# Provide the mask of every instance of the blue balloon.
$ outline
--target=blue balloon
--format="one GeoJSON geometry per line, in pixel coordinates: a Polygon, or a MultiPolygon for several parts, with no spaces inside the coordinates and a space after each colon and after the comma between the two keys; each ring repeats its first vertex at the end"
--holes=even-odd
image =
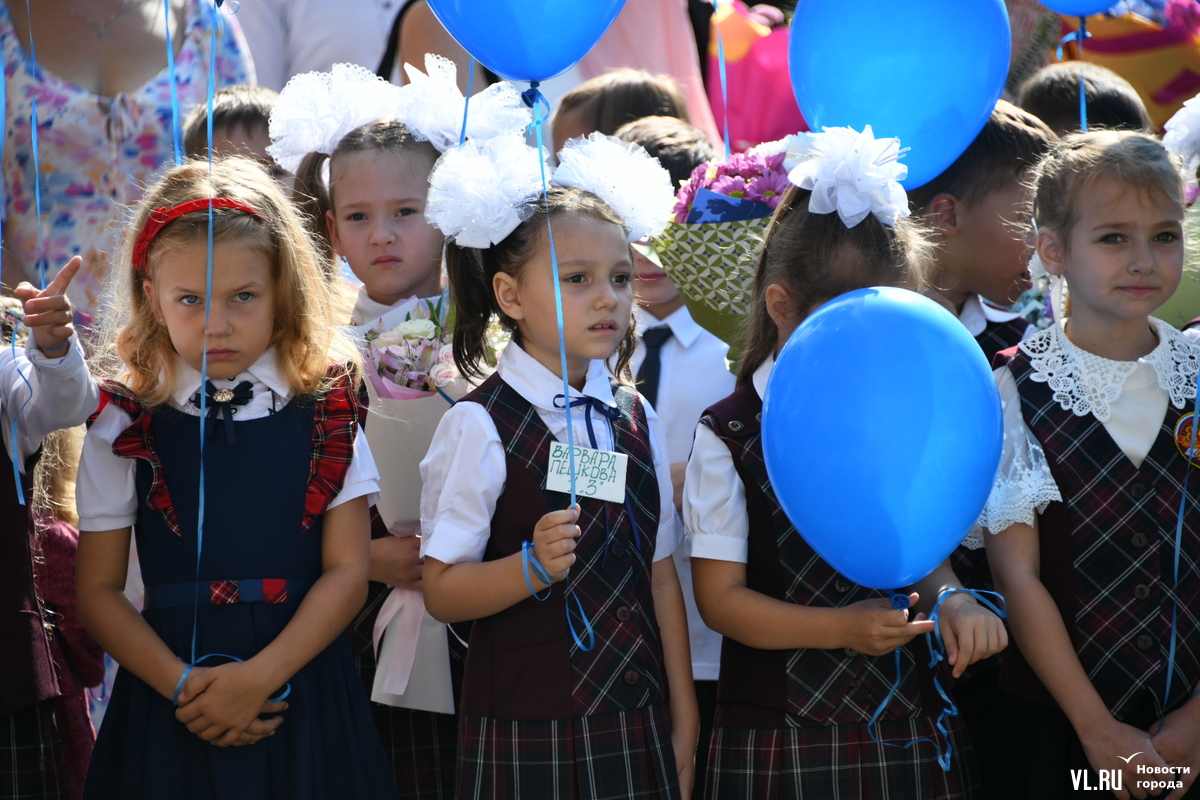
{"type": "Polygon", "coordinates": [[[456,41],[484,66],[506,79],[524,82],[543,81],[561,74],[575,64],[591,49],[610,26],[626,0],[427,0],[430,8],[456,41]]]}
{"type": "Polygon", "coordinates": [[[1059,14],[1070,16],[1088,16],[1102,13],[1117,4],[1111,0],[1043,0],[1043,5],[1059,14]]]}
{"type": "Polygon", "coordinates": [[[984,507],[998,468],[1003,431],[999,395],[989,366],[977,342],[955,317],[930,299],[903,289],[884,287],[853,291],[827,303],[806,319],[783,347],[766,388],[762,425],[764,454],[772,486],[789,519],[818,554],[843,575],[862,586],[891,591],[918,582],[940,564],[964,538],[984,507]]]}
{"type": "Polygon", "coordinates": [[[1008,72],[1012,36],[1004,0],[918,0],[910,3],[891,0],[799,0],[790,30],[789,61],[792,85],[802,113],[813,131],[828,127],[849,127],[859,130],[870,124],[877,137],[896,137],[907,150],[902,162],[910,168],[903,187],[913,189],[937,177],[966,149],[982,129],[1001,94],[1008,72]]]}

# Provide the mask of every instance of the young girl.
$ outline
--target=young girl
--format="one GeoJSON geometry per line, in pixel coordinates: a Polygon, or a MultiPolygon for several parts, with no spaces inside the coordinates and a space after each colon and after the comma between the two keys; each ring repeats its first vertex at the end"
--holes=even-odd
{"type": "MultiPolygon", "coordinates": [[[[808,137],[814,157],[789,173],[794,185],[782,199],[768,230],[756,277],[748,338],[735,392],[708,410],[699,427],[686,476],[684,505],[697,603],[707,625],[723,634],[716,728],[710,746],[705,798],[880,797],[920,799],[969,797],[974,789],[972,755],[960,723],[953,716],[938,730],[943,701],[933,690],[926,647],[908,644],[918,634],[930,632],[934,623],[891,608],[883,593],[852,584],[817,556],[785,516],[771,486],[763,456],[761,425],[762,397],[777,353],[791,334],[816,307],[844,292],[875,285],[918,285],[927,244],[908,221],[904,193],[897,182],[905,174],[893,155],[876,158],[868,173],[855,168],[873,150],[887,151],[887,144],[843,130],[808,137]],[[868,724],[897,679],[892,651],[901,647],[901,681],[879,722],[868,724]],[[928,741],[897,750],[923,737],[952,750],[950,771],[942,771],[928,741]],[[840,144],[860,149],[857,157],[840,144]]],[[[1001,621],[964,594],[952,594],[940,607],[941,628],[956,677],[970,663],[1002,649],[1006,639],[1001,621]]],[[[942,590],[959,584],[945,563],[910,591],[914,607],[927,613],[942,590]]]]}
{"type": "Polygon", "coordinates": [[[57,648],[50,632],[63,627],[48,611],[34,581],[44,582],[46,570],[37,514],[46,498],[35,495],[33,477],[46,441],[58,431],[81,424],[96,405],[97,393],[71,325],[72,309],[65,292],[83,261],[77,256],[58,272],[53,281],[41,292],[24,282],[15,289],[19,301],[4,302],[0,356],[0,408],[5,462],[0,471],[0,675],[5,687],[0,693],[0,783],[7,797],[69,798],[79,789],[71,782],[83,776],[75,768],[79,755],[90,747],[91,728],[86,723],[86,708],[71,674],[56,673],[57,648]],[[28,341],[12,346],[18,323],[30,331],[28,341]],[[14,453],[20,468],[22,505],[13,466],[14,453]],[[60,695],[69,695],[76,703],[61,701],[60,695]],[[80,733],[78,744],[68,734],[80,733]]]}
{"type": "Polygon", "coordinates": [[[636,240],[667,221],[672,197],[665,171],[639,148],[598,135],[569,145],[547,199],[541,199],[538,154],[517,136],[449,152],[431,178],[430,217],[455,241],[446,256],[456,315],[454,358],[465,374],[476,374],[488,355],[488,326],[494,313],[513,334],[495,374],[446,414],[423,464],[422,526],[426,601],[432,614],[447,622],[473,620],[461,704],[459,797],[676,798],[689,791],[697,723],[683,602],[671,555],[682,536],[674,513],[662,424],[627,383],[609,381],[609,363],[625,377],[633,343],[630,239],[636,240]],[[585,497],[584,451],[626,464],[624,478],[610,478],[608,500],[585,497]],[[568,402],[580,476],[578,505],[572,506],[561,478],[566,461],[550,459],[554,443],[567,441],[568,402]],[[560,276],[569,400],[564,397],[549,227],[560,276]]]}
{"type": "Polygon", "coordinates": [[[356,353],[333,324],[330,293],[296,211],[259,165],[233,156],[212,166],[194,161],[171,170],[150,190],[134,218],[123,252],[128,278],[127,320],[115,336],[121,383],[106,383],[85,442],[77,493],[82,527],[78,564],[79,614],[85,625],[122,666],[88,773],[87,798],[394,797],[394,787],[343,632],[364,600],[368,565],[368,501],[378,488],[370,452],[358,431],[358,403],[352,366],[356,353]],[[123,595],[131,530],[135,524],[146,606],[139,616],[123,595]],[[213,219],[211,292],[205,289],[210,213],[213,219]],[[207,419],[200,420],[201,391],[206,393],[207,419]],[[200,385],[206,357],[209,381],[200,385]]]}
{"type": "MultiPolygon", "coordinates": [[[[411,316],[443,304],[442,233],[424,217],[430,172],[441,152],[460,141],[464,99],[456,84],[454,64],[429,55],[425,74],[406,64],[409,83],[400,89],[361,69],[337,64],[331,73],[310,73],[291,81],[278,102],[271,126],[275,156],[299,162],[299,183],[318,234],[348,265],[361,284],[350,323],[360,330],[391,330],[411,316]],[[328,114],[330,102],[340,105],[343,114],[328,114]],[[346,133],[347,120],[366,122],[346,133]],[[404,122],[377,118],[393,114],[404,122]],[[321,173],[328,166],[328,188],[321,173]]],[[[373,701],[372,711],[404,798],[450,798],[454,790],[457,734],[449,646],[457,641],[422,611],[419,540],[420,463],[450,399],[461,397],[471,387],[458,379],[443,387],[444,395],[402,400],[373,399],[366,431],[379,456],[382,493],[373,533],[369,600],[352,627],[352,643],[373,701]]],[[[492,87],[471,100],[468,131],[476,138],[502,129],[519,130],[531,115],[511,84],[492,87]]]]}
{"type": "Polygon", "coordinates": [[[1084,787],[1114,789],[1118,797],[1145,797],[1149,780],[1178,783],[1168,797],[1180,798],[1200,769],[1200,655],[1198,631],[1200,534],[1194,505],[1200,494],[1191,448],[1199,347],[1150,314],[1170,298],[1180,282],[1183,259],[1183,186],[1174,161],[1156,140],[1135,132],[1095,132],[1067,137],[1046,156],[1035,171],[1033,218],[1038,230],[1037,251],[1060,297],[1056,325],[1001,354],[1008,362],[995,373],[1005,407],[1005,444],[1000,471],[981,522],[995,535],[985,539],[997,587],[1006,596],[1016,645],[1004,658],[998,741],[1003,743],[1001,797],[1066,797],[1084,787]]]}

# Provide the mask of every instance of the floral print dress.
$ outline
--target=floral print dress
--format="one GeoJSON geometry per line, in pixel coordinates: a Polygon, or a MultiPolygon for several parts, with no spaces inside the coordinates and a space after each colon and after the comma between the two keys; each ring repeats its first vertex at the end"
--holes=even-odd
{"type": "MultiPolygon", "coordinates": [[[[166,69],[135,91],[102,98],[55,76],[34,63],[18,39],[5,1],[0,0],[0,44],[3,56],[6,100],[2,164],[4,283],[10,287],[25,279],[37,285],[41,279],[39,264],[43,253],[47,280],[74,255],[81,255],[85,262],[70,291],[79,321],[86,326],[92,323],[109,269],[109,262],[119,250],[121,222],[163,168],[175,162],[170,72],[166,69]],[[41,192],[40,227],[35,191],[31,124],[35,98],[38,118],[38,165],[41,192]]],[[[196,104],[206,101],[211,38],[214,22],[211,0],[186,0],[185,39],[175,58],[175,77],[181,118],[196,104]]],[[[255,80],[248,48],[236,20],[222,9],[216,15],[215,79],[217,87],[255,80]]]]}

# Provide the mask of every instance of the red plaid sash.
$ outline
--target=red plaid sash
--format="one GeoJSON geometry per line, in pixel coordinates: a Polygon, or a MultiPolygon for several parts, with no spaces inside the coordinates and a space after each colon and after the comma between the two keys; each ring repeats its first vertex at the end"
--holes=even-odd
{"type": "MultiPolygon", "coordinates": [[[[324,513],[343,487],[353,457],[354,443],[359,429],[361,404],[357,378],[343,365],[333,365],[328,371],[324,387],[315,399],[308,488],[305,496],[301,532],[308,530],[316,519],[324,513]]],[[[131,416],[131,424],[113,441],[113,453],[124,458],[144,460],[150,465],[152,477],[149,493],[145,500],[147,507],[160,513],[169,529],[179,536],[181,532],[152,431],[153,409],[147,406],[125,386],[112,380],[101,382],[100,406],[87,422],[89,428],[108,403],[113,403],[131,416]]],[[[298,397],[292,402],[307,402],[308,398],[298,397]]]]}

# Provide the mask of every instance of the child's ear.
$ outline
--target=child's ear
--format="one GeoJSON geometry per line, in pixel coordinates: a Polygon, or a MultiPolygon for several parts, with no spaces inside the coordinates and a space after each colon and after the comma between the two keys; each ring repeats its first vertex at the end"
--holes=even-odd
{"type": "Polygon", "coordinates": [[[782,328],[789,329],[796,324],[797,309],[795,300],[788,288],[778,283],[772,283],[766,288],[765,295],[766,308],[769,315],[776,325],[782,328]]]}
{"type": "Polygon", "coordinates": [[[925,217],[928,224],[935,228],[944,236],[948,238],[956,236],[959,231],[960,223],[960,215],[962,203],[960,199],[949,193],[942,193],[935,196],[930,203],[928,212],[925,217]]]}
{"type": "Polygon", "coordinates": [[[147,279],[142,282],[142,289],[147,301],[156,320],[162,322],[162,313],[157,294],[152,281],[147,279]]]}
{"type": "Polygon", "coordinates": [[[342,255],[341,251],[340,238],[337,227],[336,218],[331,210],[325,211],[325,218],[327,229],[329,234],[331,247],[338,255],[342,255]]]}
{"type": "Polygon", "coordinates": [[[1035,245],[1036,251],[1046,270],[1049,274],[1060,276],[1064,273],[1065,245],[1057,230],[1046,228],[1038,229],[1037,239],[1035,245]]]}
{"type": "Polygon", "coordinates": [[[499,271],[493,276],[493,291],[501,311],[511,319],[518,321],[525,319],[526,315],[520,297],[518,277],[499,271]]]}

